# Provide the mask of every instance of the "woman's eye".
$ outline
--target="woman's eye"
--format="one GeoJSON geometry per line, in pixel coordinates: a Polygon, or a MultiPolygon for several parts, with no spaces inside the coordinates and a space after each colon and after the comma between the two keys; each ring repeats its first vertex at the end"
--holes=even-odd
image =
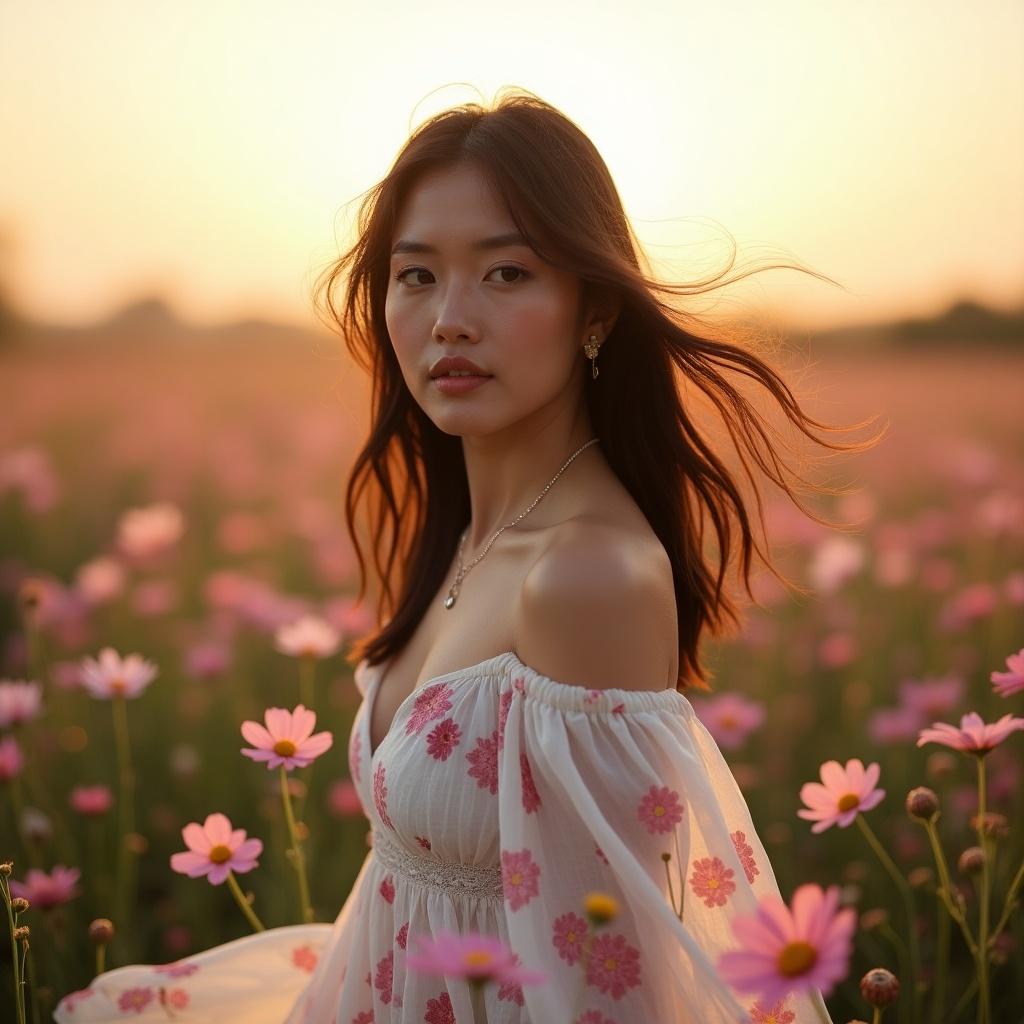
{"type": "Polygon", "coordinates": [[[521,268],[513,265],[504,265],[493,269],[490,273],[493,274],[499,272],[511,271],[521,276],[520,277],[512,280],[504,280],[503,283],[514,283],[518,280],[524,279],[529,276],[527,272],[521,268]]]}
{"type": "MultiPolygon", "coordinates": [[[[491,271],[487,276],[500,272],[511,272],[520,276],[511,280],[503,279],[501,283],[511,284],[529,277],[528,272],[519,267],[512,265],[503,265],[491,271]]],[[[395,280],[412,288],[418,287],[423,282],[415,283],[406,282],[407,275],[424,273],[430,275],[430,271],[422,267],[410,267],[402,270],[395,275],[395,280]]]]}

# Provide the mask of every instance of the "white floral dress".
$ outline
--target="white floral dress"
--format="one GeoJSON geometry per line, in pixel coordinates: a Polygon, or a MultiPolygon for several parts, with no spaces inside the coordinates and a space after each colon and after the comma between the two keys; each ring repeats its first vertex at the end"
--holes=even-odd
{"type": "Polygon", "coordinates": [[[736,946],[729,919],[754,910],[758,898],[779,888],[738,786],[719,749],[684,696],[675,691],[593,690],[548,679],[508,652],[428,681],[406,697],[378,749],[370,751],[370,712],[385,666],[358,665],[354,677],[362,697],[348,745],[350,772],[373,828],[373,845],[334,924],[295,925],[253,934],[162,967],[134,965],[110,970],[60,1002],[53,1018],[61,1024],[129,1019],[237,1024],[528,1024],[636,1024],[640,1022],[817,1024],[828,1019],[819,994],[790,997],[772,1008],[738,996],[719,979],[714,964],[719,953],[736,946]],[[489,984],[475,1001],[467,982],[407,970],[405,958],[415,936],[431,936],[442,930],[496,935],[509,945],[523,966],[548,974],[541,985],[489,984]],[[590,890],[609,893],[620,903],[620,916],[596,932],[584,977],[582,899],[590,890]],[[682,919],[672,906],[684,892],[682,919]]]}

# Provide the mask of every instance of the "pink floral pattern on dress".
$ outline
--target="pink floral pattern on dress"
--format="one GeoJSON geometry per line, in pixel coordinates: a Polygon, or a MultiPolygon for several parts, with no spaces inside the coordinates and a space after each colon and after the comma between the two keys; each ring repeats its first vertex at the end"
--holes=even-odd
{"type": "Polygon", "coordinates": [[[535,786],[529,761],[525,753],[520,753],[520,760],[522,795],[522,801],[524,812],[528,814],[537,810],[541,804],[540,796],[535,786]]]}
{"type": "Polygon", "coordinates": [[[404,950],[407,948],[409,922],[405,922],[401,927],[395,938],[397,945],[404,950]]]}
{"type": "Polygon", "coordinates": [[[652,785],[637,807],[637,817],[650,834],[663,833],[670,833],[683,818],[684,807],[680,802],[678,793],[666,787],[659,787],[652,785]]]}
{"type": "Polygon", "coordinates": [[[382,881],[379,887],[379,893],[384,900],[389,904],[393,904],[395,896],[395,890],[392,879],[392,876],[388,875],[382,881]]]}
{"type": "Polygon", "coordinates": [[[732,841],[745,873],[748,882],[752,883],[754,879],[760,872],[756,864],[751,846],[747,843],[745,833],[741,830],[737,830],[731,834],[732,841]]]}
{"type": "Polygon", "coordinates": [[[587,973],[587,982],[615,999],[620,999],[628,989],[641,985],[639,951],[629,943],[622,934],[613,935],[597,933],[592,943],[587,973]]]}
{"type": "Polygon", "coordinates": [[[553,924],[553,930],[552,941],[561,959],[565,960],[570,966],[575,964],[582,954],[583,944],[588,928],[586,920],[582,917],[573,912],[568,912],[556,918],[553,924]]]}
{"type": "Polygon", "coordinates": [[[154,969],[157,973],[165,974],[173,978],[189,976],[200,970],[200,965],[196,963],[180,960],[170,963],[156,966],[154,969]]]}
{"type": "Polygon", "coordinates": [[[426,1024],[457,1024],[449,993],[445,990],[438,997],[427,1000],[426,1011],[423,1019],[426,1024]]]}
{"type": "Polygon", "coordinates": [[[376,808],[383,822],[395,832],[395,828],[388,814],[386,801],[388,792],[385,782],[385,767],[383,762],[378,762],[374,775],[373,788],[373,795],[376,808]]]}
{"type": "Polygon", "coordinates": [[[782,999],[769,1009],[765,1010],[760,1002],[754,1004],[750,1012],[750,1017],[752,1024],[792,1024],[795,1020],[795,1013],[786,1008],[785,1004],[786,1000],[782,999]]]}
{"type": "Polygon", "coordinates": [[[159,1002],[162,1006],[177,1010],[183,1010],[187,1008],[190,1002],[190,995],[184,988],[173,988],[168,990],[160,986],[159,991],[159,1002]]]}
{"type": "Polygon", "coordinates": [[[352,1020],[352,1024],[374,1024],[374,1016],[372,1010],[359,1012],[352,1020]]]}
{"type": "Polygon", "coordinates": [[[610,864],[604,852],[600,846],[595,844],[595,853],[606,865],[610,864]]]}
{"type": "Polygon", "coordinates": [[[133,987],[122,992],[118,999],[118,1008],[123,1012],[133,1012],[140,1013],[154,998],[154,991],[148,987],[133,987]]]}
{"type": "Polygon", "coordinates": [[[362,739],[360,729],[353,730],[349,746],[349,765],[350,777],[354,782],[359,783],[361,776],[361,770],[360,766],[362,739]]]}
{"type": "Polygon", "coordinates": [[[380,1000],[387,1005],[392,999],[394,952],[390,949],[386,956],[379,961],[376,967],[376,972],[373,986],[377,989],[380,1000]]]}
{"type": "Polygon", "coordinates": [[[534,861],[532,855],[527,848],[520,851],[501,851],[502,882],[504,895],[512,911],[518,910],[539,893],[538,883],[540,868],[534,861]]]}
{"type": "Polygon", "coordinates": [[[416,836],[415,838],[417,842],[422,848],[427,850],[431,850],[431,841],[427,837],[416,836]]]}
{"type": "Polygon", "coordinates": [[[584,1012],[576,1019],[575,1024],[614,1024],[616,1023],[595,1008],[584,1012]]]}
{"type": "Polygon", "coordinates": [[[526,685],[524,677],[517,677],[513,681],[513,689],[522,695],[526,695],[526,685]]]}
{"type": "Polygon", "coordinates": [[[63,999],[61,1004],[69,1013],[73,1013],[78,1004],[85,1001],[95,995],[95,990],[89,987],[69,993],[63,999]]]}
{"type": "Polygon", "coordinates": [[[502,751],[504,747],[504,737],[507,719],[511,705],[513,695],[511,690],[506,690],[500,694],[498,714],[498,752],[502,751]]]}
{"type": "Polygon", "coordinates": [[[291,957],[293,965],[300,969],[311,973],[315,969],[318,959],[318,955],[314,949],[307,944],[295,947],[292,951],[291,957]]]}
{"type": "Polygon", "coordinates": [[[453,692],[451,687],[444,683],[438,683],[423,688],[422,692],[415,698],[414,705],[406,725],[406,735],[418,735],[429,722],[442,717],[452,708],[451,699],[453,692]]]}
{"type": "MultiPolygon", "coordinates": [[[[507,1001],[515,1004],[521,1007],[524,1005],[524,997],[521,985],[515,982],[504,982],[499,988],[497,994],[498,1001],[507,1001]]],[[[521,966],[521,960],[518,954],[513,953],[513,963],[516,967],[521,966]]]]}
{"type": "Polygon", "coordinates": [[[451,718],[446,718],[431,730],[426,741],[428,754],[437,760],[446,761],[460,741],[462,733],[460,726],[451,718]]]}
{"type": "Polygon", "coordinates": [[[727,868],[718,856],[697,859],[693,863],[694,871],[690,878],[690,884],[696,894],[703,899],[707,907],[724,906],[728,897],[736,890],[736,885],[732,880],[734,872],[731,868],[727,868]]]}
{"type": "Polygon", "coordinates": [[[471,766],[468,772],[469,776],[474,778],[480,788],[487,789],[493,794],[497,795],[498,779],[498,771],[497,730],[495,729],[489,738],[479,737],[476,742],[476,747],[465,755],[471,766]]]}

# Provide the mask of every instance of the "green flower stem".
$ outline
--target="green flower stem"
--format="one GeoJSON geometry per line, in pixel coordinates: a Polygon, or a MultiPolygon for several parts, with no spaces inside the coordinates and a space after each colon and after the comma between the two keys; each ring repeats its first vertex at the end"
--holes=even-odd
{"type": "Polygon", "coordinates": [[[260,932],[265,931],[265,927],[255,913],[243,894],[235,876],[233,872],[229,869],[227,879],[230,888],[239,906],[255,931],[260,932]]]}
{"type": "Polygon", "coordinates": [[[937,833],[934,821],[930,821],[925,823],[931,844],[936,865],[940,880],[940,887],[936,892],[945,905],[949,914],[960,928],[966,944],[974,959],[977,954],[977,947],[961,907],[953,903],[954,891],[952,887],[947,863],[937,833]]]}
{"type": "Polygon", "coordinates": [[[95,961],[96,965],[95,970],[95,974],[97,977],[105,971],[105,945],[101,943],[96,948],[96,954],[95,961]]]}
{"type": "MultiPolygon", "coordinates": [[[[909,953],[906,945],[890,923],[886,921],[880,926],[879,930],[889,941],[896,951],[899,962],[899,971],[902,976],[908,977],[911,970],[909,953]]],[[[904,1000],[899,1006],[901,1020],[905,1015],[908,1005],[904,1000]]],[[[916,1020],[913,1024],[917,1024],[916,1020]]]]}
{"type": "Polygon", "coordinates": [[[25,1018],[24,995],[20,981],[19,962],[17,944],[14,937],[15,926],[15,919],[11,903],[11,898],[6,876],[0,876],[0,887],[7,911],[12,951],[12,965],[17,1018],[18,1024],[25,1024],[25,1018]]]}
{"type": "Polygon", "coordinates": [[[15,819],[15,832],[20,835],[31,866],[35,868],[42,868],[42,861],[35,844],[30,842],[23,832],[24,804],[19,778],[15,775],[9,782],[12,809],[15,819]]]}
{"type": "Polygon", "coordinates": [[[26,942],[26,954],[28,966],[28,975],[32,998],[32,1008],[33,1024],[40,1024],[39,1007],[39,989],[37,985],[34,958],[30,945],[26,942]]]}
{"type": "Polygon", "coordinates": [[[948,1018],[951,1021],[958,1021],[962,1012],[968,1005],[978,987],[978,979],[976,974],[975,974],[948,1018]]]}
{"type": "Polygon", "coordinates": [[[934,985],[932,994],[931,1015],[931,1024],[940,1024],[945,1007],[947,974],[950,948],[950,930],[951,920],[940,898],[936,899],[937,920],[936,924],[937,930],[936,947],[934,963],[934,985]]]}
{"type": "Polygon", "coordinates": [[[685,865],[681,857],[679,845],[678,833],[678,829],[674,829],[673,833],[679,876],[680,891],[679,920],[683,921],[683,916],[685,892],[685,865]]]}
{"type": "Polygon", "coordinates": [[[996,940],[1006,925],[1010,916],[1017,905],[1016,900],[1017,893],[1024,878],[1024,861],[1023,859],[1009,888],[1003,911],[988,940],[989,948],[993,947],[996,940]]]}
{"type": "Polygon", "coordinates": [[[114,695],[112,705],[115,739],[119,769],[120,792],[119,797],[119,830],[116,883],[118,887],[118,917],[117,926],[120,931],[126,931],[127,917],[134,898],[133,857],[128,838],[134,831],[134,798],[135,780],[132,766],[126,698],[122,695],[114,695]]]}
{"type": "Polygon", "coordinates": [[[313,921],[313,913],[311,908],[303,854],[297,832],[288,785],[288,772],[282,763],[280,770],[281,791],[287,825],[291,842],[291,847],[293,862],[297,872],[300,897],[300,907],[303,921],[308,923],[313,921]]]}
{"type": "MultiPolygon", "coordinates": [[[[300,690],[300,700],[307,710],[312,710],[315,697],[315,682],[316,660],[312,655],[303,655],[299,658],[300,690]]],[[[302,822],[304,813],[305,803],[311,788],[311,778],[315,762],[311,762],[306,768],[305,775],[306,792],[297,799],[297,819],[302,822]]]]}
{"type": "Polygon", "coordinates": [[[920,1008],[920,993],[918,987],[918,979],[920,975],[920,954],[912,892],[908,883],[874,833],[863,814],[858,813],[855,819],[862,832],[897,886],[903,900],[908,926],[908,940],[911,971],[909,977],[913,1018],[916,1022],[921,1019],[920,1008]]]}
{"type": "Polygon", "coordinates": [[[979,920],[977,954],[977,967],[979,982],[979,995],[977,1019],[978,1024],[991,1024],[991,998],[989,986],[988,963],[989,910],[991,882],[990,842],[985,829],[986,809],[986,789],[985,754],[976,754],[978,773],[978,821],[977,828],[980,844],[984,853],[982,869],[981,890],[979,896],[979,920]]]}
{"type": "MultiPolygon", "coordinates": [[[[673,910],[681,920],[681,909],[677,909],[676,904],[674,891],[670,869],[668,860],[663,858],[663,862],[665,867],[666,876],[670,899],[673,910]]],[[[671,856],[667,854],[664,856],[668,857],[671,856]]]]}

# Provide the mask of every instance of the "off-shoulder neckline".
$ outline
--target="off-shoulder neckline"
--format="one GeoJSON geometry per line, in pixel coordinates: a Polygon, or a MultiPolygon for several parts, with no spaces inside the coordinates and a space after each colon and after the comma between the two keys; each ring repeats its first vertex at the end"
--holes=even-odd
{"type": "MultiPolygon", "coordinates": [[[[390,725],[376,749],[371,752],[371,760],[388,737],[403,708],[423,690],[436,684],[458,680],[523,675],[528,682],[523,696],[563,710],[618,714],[642,711],[667,710],[686,713],[693,712],[689,700],[676,689],[647,690],[615,688],[589,689],[584,686],[561,682],[545,675],[523,662],[513,649],[495,655],[474,664],[451,670],[428,679],[414,687],[396,708],[390,725]]],[[[370,731],[372,710],[376,700],[376,691],[393,658],[369,667],[364,659],[356,669],[375,673],[365,693],[367,703],[366,723],[367,743],[371,745],[370,731]]]]}

